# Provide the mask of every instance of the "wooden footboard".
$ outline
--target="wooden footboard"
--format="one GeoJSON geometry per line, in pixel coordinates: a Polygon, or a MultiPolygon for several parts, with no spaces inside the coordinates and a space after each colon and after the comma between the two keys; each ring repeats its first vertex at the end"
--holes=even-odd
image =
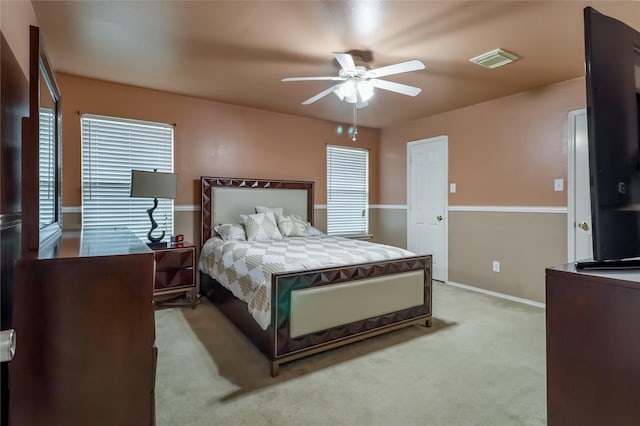
{"type": "MultiPolygon", "coordinates": [[[[319,269],[300,272],[274,274],[272,281],[272,313],[271,326],[264,332],[253,320],[244,303],[234,297],[205,274],[201,274],[201,288],[220,308],[225,315],[265,353],[271,362],[271,375],[276,376],[279,372],[279,365],[306,356],[408,326],[421,323],[430,326],[432,297],[431,256],[416,256],[409,258],[340,267],[319,269]],[[354,307],[354,314],[343,308],[339,315],[348,321],[320,330],[292,337],[292,312],[296,311],[296,298],[291,295],[307,289],[333,292],[332,297],[347,298],[337,305],[354,307]],[[385,309],[386,302],[372,308],[382,310],[379,314],[367,316],[368,309],[355,309],[365,299],[378,298],[386,292],[393,291],[393,286],[404,286],[406,295],[398,298],[388,297],[395,304],[403,308],[391,310],[385,309]],[[415,279],[422,282],[419,300],[415,301],[415,279]]],[[[328,311],[326,315],[330,318],[334,312],[328,311]]]]}
{"type": "MultiPolygon", "coordinates": [[[[277,375],[280,364],[302,357],[363,339],[402,327],[419,323],[430,325],[432,292],[431,279],[431,256],[416,256],[416,257],[335,268],[329,268],[293,273],[284,273],[274,274],[272,281],[272,353],[272,375],[277,375]],[[423,291],[421,304],[399,310],[383,312],[379,315],[361,319],[297,337],[291,337],[291,313],[296,307],[291,305],[291,293],[297,290],[327,286],[345,286],[355,281],[368,280],[375,278],[392,280],[400,274],[404,275],[413,271],[422,272],[423,291]]],[[[357,293],[358,298],[345,302],[355,309],[364,293],[357,293]]],[[[333,312],[325,312],[330,317],[333,312]]]]}

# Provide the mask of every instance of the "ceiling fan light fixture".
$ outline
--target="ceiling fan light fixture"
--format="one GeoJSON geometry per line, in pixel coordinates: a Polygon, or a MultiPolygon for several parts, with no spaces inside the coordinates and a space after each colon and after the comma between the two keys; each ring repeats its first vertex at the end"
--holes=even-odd
{"type": "Polygon", "coordinates": [[[373,97],[374,93],[374,89],[372,83],[368,80],[360,80],[357,84],[358,93],[361,101],[366,104],[367,101],[373,97]]]}
{"type": "Polygon", "coordinates": [[[335,92],[341,100],[348,100],[349,98],[353,98],[356,93],[356,84],[354,80],[350,79],[343,83],[337,88],[335,92]]]}
{"type": "Polygon", "coordinates": [[[500,48],[498,48],[491,51],[482,54],[473,58],[469,59],[469,61],[486,68],[492,69],[500,67],[506,65],[520,58],[516,55],[500,48]]]}
{"type": "Polygon", "coordinates": [[[358,103],[360,108],[367,105],[367,101],[373,96],[374,92],[373,84],[369,80],[349,79],[337,87],[334,92],[340,100],[349,103],[358,103]]]}

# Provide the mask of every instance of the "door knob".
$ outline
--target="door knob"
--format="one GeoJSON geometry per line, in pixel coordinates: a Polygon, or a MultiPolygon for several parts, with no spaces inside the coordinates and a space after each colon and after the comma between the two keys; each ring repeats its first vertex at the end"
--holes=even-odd
{"type": "Polygon", "coordinates": [[[584,221],[583,221],[578,224],[578,227],[585,231],[588,231],[589,229],[589,228],[588,224],[584,221]]]}
{"type": "Polygon", "coordinates": [[[442,221],[443,220],[443,216],[442,215],[438,215],[437,218],[438,221],[442,221]]]}

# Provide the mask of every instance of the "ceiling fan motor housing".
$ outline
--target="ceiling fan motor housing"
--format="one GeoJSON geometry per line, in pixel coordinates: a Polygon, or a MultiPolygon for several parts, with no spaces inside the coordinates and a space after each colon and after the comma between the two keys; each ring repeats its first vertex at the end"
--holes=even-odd
{"type": "Polygon", "coordinates": [[[344,69],[340,69],[338,73],[340,77],[347,78],[357,78],[364,79],[368,78],[366,74],[370,69],[369,67],[361,66],[362,65],[357,65],[354,71],[349,71],[344,69]]]}
{"type": "Polygon", "coordinates": [[[344,53],[350,54],[354,60],[354,62],[358,63],[359,62],[369,64],[373,62],[373,55],[371,51],[369,50],[357,50],[353,49],[355,50],[350,50],[344,53]]]}

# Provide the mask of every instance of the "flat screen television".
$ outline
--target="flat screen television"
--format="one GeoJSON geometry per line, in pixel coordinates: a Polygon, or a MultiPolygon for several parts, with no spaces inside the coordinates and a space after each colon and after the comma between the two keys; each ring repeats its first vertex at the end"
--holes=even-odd
{"type": "Polygon", "coordinates": [[[589,167],[593,250],[593,261],[578,262],[577,268],[611,268],[640,267],[640,247],[640,32],[620,21],[600,13],[588,6],[584,12],[589,167]]]}

